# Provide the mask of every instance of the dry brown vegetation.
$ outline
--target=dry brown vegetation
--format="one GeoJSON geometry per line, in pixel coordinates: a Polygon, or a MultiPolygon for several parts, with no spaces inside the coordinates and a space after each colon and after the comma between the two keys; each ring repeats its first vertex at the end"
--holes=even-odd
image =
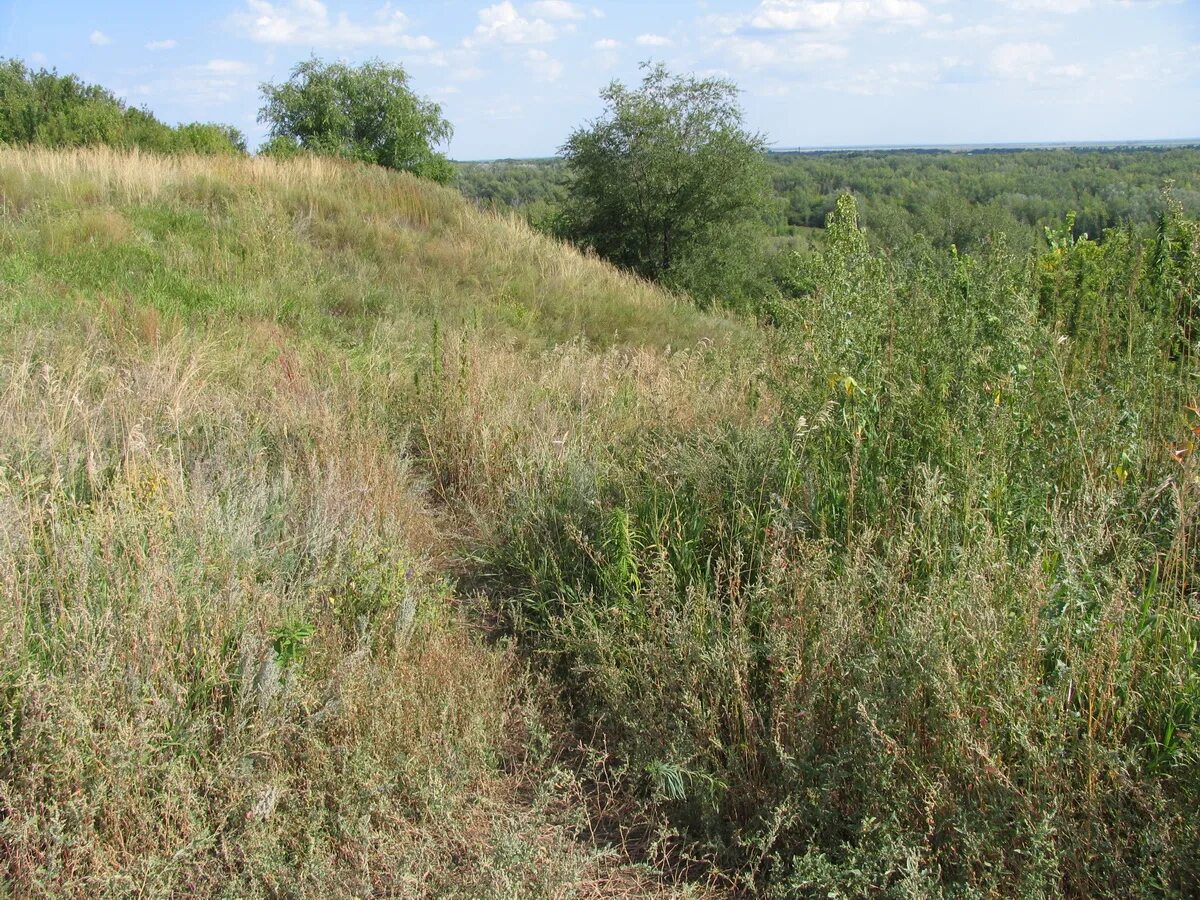
{"type": "MultiPolygon", "coordinates": [[[[557,766],[542,721],[545,691],[511,647],[492,645],[466,619],[444,575],[457,529],[439,505],[449,472],[412,463],[419,432],[406,414],[436,341],[447,342],[446,364],[458,367],[460,347],[472,356],[467,396],[528,425],[551,453],[564,412],[538,411],[521,389],[539,378],[547,395],[617,378],[622,354],[541,356],[557,329],[576,329],[597,292],[622,300],[587,323],[608,342],[633,325],[667,344],[676,303],[598,263],[567,253],[517,224],[472,213],[455,195],[394,175],[309,159],[289,163],[3,150],[1,154],[4,339],[0,352],[1,654],[0,857],[9,891],[17,895],[493,895],[604,896],[665,890],[589,839],[588,817],[572,773],[557,766]]],[[[500,443],[486,435],[473,437],[455,478],[486,481],[500,443]]],[[[681,377],[656,351],[631,351],[634,379],[681,377]]],[[[682,339],[708,325],[684,309],[682,339]]],[[[456,441],[450,425],[431,441],[456,441]]]]}
{"type": "Polygon", "coordinates": [[[1196,285],[1197,226],[1172,218],[1153,253],[1135,239],[1064,246],[1032,265],[1003,253],[899,263],[869,249],[846,206],[766,326],[698,309],[506,219],[474,211],[453,192],[380,170],[312,159],[266,161],[0,149],[0,869],[13,896],[590,896],[772,892],[778,895],[1187,894],[1197,883],[1198,566],[1194,351],[1182,336],[1196,285]]]}

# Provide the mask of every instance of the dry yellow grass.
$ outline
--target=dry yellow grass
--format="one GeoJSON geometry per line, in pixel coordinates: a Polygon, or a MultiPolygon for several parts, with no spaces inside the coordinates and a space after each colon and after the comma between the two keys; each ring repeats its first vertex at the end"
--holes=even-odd
{"type": "Polygon", "coordinates": [[[1171,456],[1190,429],[1196,355],[1180,343],[1178,298],[1194,296],[1200,227],[1175,216],[1159,236],[1174,254],[1148,267],[1148,243],[1085,244],[1031,266],[1000,253],[905,260],[872,251],[844,197],[822,250],[798,269],[812,293],[779,301],[777,331],[700,310],[411,177],[328,161],[202,160],[0,149],[0,689],[0,864],[15,895],[602,896],[777,887],[781,894],[1024,895],[1186,891],[1197,882],[1194,725],[1200,704],[1195,611],[1196,460],[1171,456]],[[1066,342],[1041,306],[1093,312],[1066,342]],[[682,887],[629,855],[706,880],[682,887]]]}
{"type": "MultiPolygon", "coordinates": [[[[593,841],[574,776],[555,767],[542,718],[545,701],[511,648],[489,646],[463,613],[444,575],[464,522],[438,507],[438,465],[413,461],[432,410],[417,408],[422,384],[467,370],[460,417],[484,415],[496,425],[462,437],[463,468],[481,496],[499,497],[520,475],[512,442],[553,455],[560,428],[583,415],[590,443],[603,440],[605,394],[629,388],[649,414],[695,415],[670,394],[698,370],[698,357],[646,348],[740,329],[733,321],[684,314],[675,333],[676,300],[416,179],[312,158],[288,162],[0,149],[0,328],[0,732],[0,870],[14,896],[641,896],[673,889],[593,841]],[[605,354],[544,349],[581,323],[615,347],[605,354]]],[[[433,440],[451,447],[451,428],[433,440]]]]}

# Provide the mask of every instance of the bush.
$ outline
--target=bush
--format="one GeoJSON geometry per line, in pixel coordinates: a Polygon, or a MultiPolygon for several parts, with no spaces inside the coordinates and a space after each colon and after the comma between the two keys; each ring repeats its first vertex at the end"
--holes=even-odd
{"type": "Polygon", "coordinates": [[[813,258],[797,258],[793,293],[778,301],[778,341],[763,374],[774,423],[683,432],[661,425],[612,456],[595,475],[564,471],[518,502],[488,557],[513,628],[543,655],[569,692],[581,736],[604,748],[652,816],[665,815],[693,848],[755,889],[791,896],[817,891],[926,895],[937,892],[1105,895],[1185,890],[1196,884],[1200,755],[1192,734],[1200,708],[1195,538],[1200,495],[1194,460],[1177,461],[1168,450],[1186,435],[1197,350],[1180,348],[1175,304],[1160,301],[1164,276],[1179,296],[1194,297],[1195,225],[1172,222],[1167,276],[1139,266],[1155,242],[1110,241],[1101,254],[1083,245],[1052,252],[1030,284],[1023,264],[999,246],[974,258],[950,253],[901,262],[870,249],[847,196],[830,218],[828,245],[813,258]],[[1089,280],[1069,277],[1085,253],[1117,296],[1140,300],[1131,319],[1094,299],[1089,280]],[[1045,313],[1065,305],[1086,309],[1069,339],[1045,313]]]}
{"type": "Polygon", "coordinates": [[[372,60],[355,68],[341,63],[326,63],[314,58],[297,64],[284,84],[262,84],[263,102],[258,119],[269,126],[271,139],[263,150],[274,155],[290,153],[293,146],[318,154],[343,157],[410,172],[441,183],[449,182],[455,174],[447,159],[433,149],[451,138],[452,128],[436,103],[417,97],[408,86],[408,75],[402,67],[372,60]]]}
{"type": "Polygon", "coordinates": [[[53,71],[28,69],[19,59],[0,60],[0,143],[27,144],[55,147],[107,145],[119,148],[212,155],[246,153],[245,139],[237,129],[226,125],[194,123],[173,128],[161,122],[146,110],[128,107],[103,87],[86,84],[74,76],[60,76],[53,71]]]}
{"type": "Polygon", "coordinates": [[[564,235],[612,262],[686,292],[705,305],[718,301],[736,307],[756,298],[760,277],[767,181],[762,137],[746,131],[734,84],[723,80],[672,76],[661,66],[648,66],[641,85],[635,90],[614,81],[601,95],[607,107],[604,118],[574,132],[561,149],[570,174],[561,224],[564,235]]]}

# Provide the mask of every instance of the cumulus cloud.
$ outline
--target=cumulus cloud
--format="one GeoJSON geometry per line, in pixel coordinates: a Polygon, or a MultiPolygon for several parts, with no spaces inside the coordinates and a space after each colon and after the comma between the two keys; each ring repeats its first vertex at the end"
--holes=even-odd
{"type": "Polygon", "coordinates": [[[1169,5],[1178,5],[1189,0],[1000,0],[1008,7],[1025,12],[1069,15],[1095,8],[1104,6],[1143,10],[1169,5]]]}
{"type": "Polygon", "coordinates": [[[540,80],[545,81],[555,81],[561,76],[563,69],[563,64],[558,60],[552,57],[544,50],[534,48],[526,51],[524,61],[526,68],[540,80]]]}
{"type": "Polygon", "coordinates": [[[671,46],[673,43],[669,37],[651,33],[638,35],[635,40],[638,45],[653,47],[662,47],[671,46]]]}
{"type": "Polygon", "coordinates": [[[926,20],[930,15],[928,8],[916,0],[762,0],[749,22],[753,27],[761,30],[806,31],[824,31],[853,28],[869,23],[890,24],[916,24],[926,20]]]}
{"type": "Polygon", "coordinates": [[[566,0],[538,0],[528,5],[528,10],[531,14],[552,20],[573,20],[585,18],[585,13],[576,5],[566,0]]]}
{"type": "Polygon", "coordinates": [[[162,77],[135,86],[124,94],[131,98],[157,103],[166,101],[198,108],[221,108],[244,98],[253,83],[255,68],[247,63],[225,59],[214,59],[205,63],[178,67],[162,77]]]}
{"type": "Polygon", "coordinates": [[[593,43],[593,48],[597,50],[606,51],[616,50],[622,46],[620,42],[614,39],[608,38],[598,40],[593,43]]]}
{"type": "Polygon", "coordinates": [[[437,45],[430,37],[410,34],[408,16],[385,5],[378,12],[372,22],[353,21],[343,12],[332,18],[327,6],[318,0],[291,0],[275,3],[264,0],[246,0],[246,8],[231,18],[235,28],[253,41],[269,44],[297,44],[319,47],[348,48],[370,46],[391,46],[411,50],[429,50],[437,45]]]}
{"type": "Polygon", "coordinates": [[[969,41],[991,40],[1020,30],[1020,26],[1012,25],[1003,26],[992,23],[978,23],[952,28],[933,29],[923,35],[932,40],[944,40],[958,43],[969,41]]]}
{"type": "Polygon", "coordinates": [[[227,74],[242,74],[250,72],[252,68],[249,64],[239,61],[224,59],[214,59],[206,63],[204,67],[207,71],[216,73],[227,74]]]}
{"type": "Polygon", "coordinates": [[[752,71],[767,69],[800,68],[824,61],[839,60],[848,57],[847,47],[834,43],[817,41],[797,40],[792,36],[782,40],[766,40],[741,36],[734,36],[716,42],[716,47],[724,52],[735,66],[752,71]]]}
{"type": "Polygon", "coordinates": [[[103,46],[111,43],[111,39],[103,32],[99,30],[95,30],[90,34],[88,39],[90,44],[97,46],[103,46]]]}
{"type": "Polygon", "coordinates": [[[1092,7],[1092,0],[1002,0],[1007,6],[1020,11],[1065,14],[1073,14],[1092,7]]]}
{"type": "Polygon", "coordinates": [[[993,75],[1004,80],[1035,82],[1048,82],[1079,79],[1086,75],[1085,67],[1077,63],[1055,64],[1055,53],[1047,44],[1035,42],[1005,43],[995,49],[990,56],[990,70],[993,75]]]}
{"type": "Polygon", "coordinates": [[[465,82],[475,81],[483,78],[486,73],[484,70],[476,66],[469,65],[463,68],[457,69],[450,76],[456,81],[465,82]]]}
{"type": "Polygon", "coordinates": [[[1054,59],[1054,52],[1047,44],[1034,42],[1005,43],[993,50],[990,57],[990,68],[993,74],[1002,79],[1015,80],[1036,80],[1041,73],[1054,59]]]}
{"type": "Polygon", "coordinates": [[[152,51],[157,51],[173,49],[177,46],[176,40],[172,39],[163,39],[165,40],[151,41],[145,44],[145,48],[152,51]]]}
{"type": "Polygon", "coordinates": [[[886,96],[928,89],[945,80],[948,72],[963,66],[963,61],[949,57],[935,60],[901,61],[854,71],[839,79],[830,79],[825,85],[831,89],[861,96],[886,96]]]}
{"type": "Polygon", "coordinates": [[[463,42],[468,46],[477,46],[491,43],[514,44],[534,44],[551,42],[558,37],[558,29],[544,18],[535,16],[531,18],[521,14],[510,0],[503,0],[503,2],[481,9],[478,14],[479,21],[473,33],[463,42]]]}
{"type": "Polygon", "coordinates": [[[1184,49],[1170,49],[1157,45],[1143,45],[1123,52],[1105,65],[1105,71],[1112,73],[1117,82],[1144,82],[1160,85],[1164,85],[1190,78],[1200,77],[1200,43],[1184,49]]]}

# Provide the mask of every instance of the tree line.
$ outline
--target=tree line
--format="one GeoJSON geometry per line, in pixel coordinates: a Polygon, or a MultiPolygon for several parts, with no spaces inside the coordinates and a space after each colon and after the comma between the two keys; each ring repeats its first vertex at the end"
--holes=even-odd
{"type": "Polygon", "coordinates": [[[237,154],[246,152],[245,138],[238,129],[227,125],[196,122],[172,127],[162,122],[146,109],[128,106],[103,86],[85,83],[78,77],[44,69],[36,70],[15,59],[0,59],[0,143],[69,147],[99,145],[172,153],[237,154]]]}
{"type": "MultiPolygon", "coordinates": [[[[1033,150],[998,153],[918,152],[769,153],[765,136],[748,128],[735,84],[725,79],[671,74],[662,65],[644,64],[640,84],[613,82],[601,91],[604,113],[570,133],[554,159],[455,165],[441,151],[454,133],[439,104],[415,94],[404,66],[374,60],[355,66],[312,58],[298,63],[283,82],[262,84],[259,118],[269,137],[257,152],[284,158],[307,152],[399,169],[442,183],[455,182],[468,197],[485,205],[519,210],[537,227],[707,305],[717,304],[759,312],[791,284],[792,250],[812,247],[843,194],[855,195],[860,220],[873,245],[908,252],[932,249],[976,250],[1000,237],[1025,252],[1043,246],[1043,233],[1071,212],[1073,237],[1100,237],[1111,228],[1152,226],[1164,214],[1164,184],[1187,215],[1200,214],[1200,149],[1033,150]]],[[[201,122],[169,127],[144,109],[129,107],[104,88],[8,59],[0,64],[0,142],[69,146],[104,144],[163,152],[247,153],[245,137],[234,127],[201,122]]]]}
{"type": "MultiPolygon", "coordinates": [[[[1019,149],[1000,152],[964,151],[843,151],[766,152],[773,197],[767,216],[768,239],[778,247],[806,244],[823,230],[841,195],[854,194],[861,222],[876,246],[899,247],[922,243],[942,249],[976,250],[998,232],[1024,250],[1043,246],[1044,228],[1057,225],[1068,211],[1075,211],[1075,236],[1101,236],[1108,229],[1131,225],[1153,225],[1164,210],[1163,187],[1167,184],[1188,215],[1200,215],[1200,147],[1146,147],[1019,149]]],[[[539,227],[547,227],[565,200],[569,170],[561,158],[504,160],[457,163],[456,183],[467,196],[484,207],[516,211],[539,227]]]]}
{"type": "MultiPolygon", "coordinates": [[[[356,67],[311,58],[296,65],[284,83],[262,83],[259,121],[268,126],[269,138],[258,153],[286,157],[305,152],[340,157],[402,170],[447,183],[454,173],[447,158],[434,149],[449,140],[453,130],[436,103],[417,97],[409,88],[407,74],[401,66],[372,61],[356,67]]],[[[108,146],[168,153],[247,154],[246,136],[232,125],[199,122],[169,126],[145,108],[131,106],[102,86],[43,68],[37,70],[16,59],[0,59],[0,143],[57,147],[108,146]]]]}

